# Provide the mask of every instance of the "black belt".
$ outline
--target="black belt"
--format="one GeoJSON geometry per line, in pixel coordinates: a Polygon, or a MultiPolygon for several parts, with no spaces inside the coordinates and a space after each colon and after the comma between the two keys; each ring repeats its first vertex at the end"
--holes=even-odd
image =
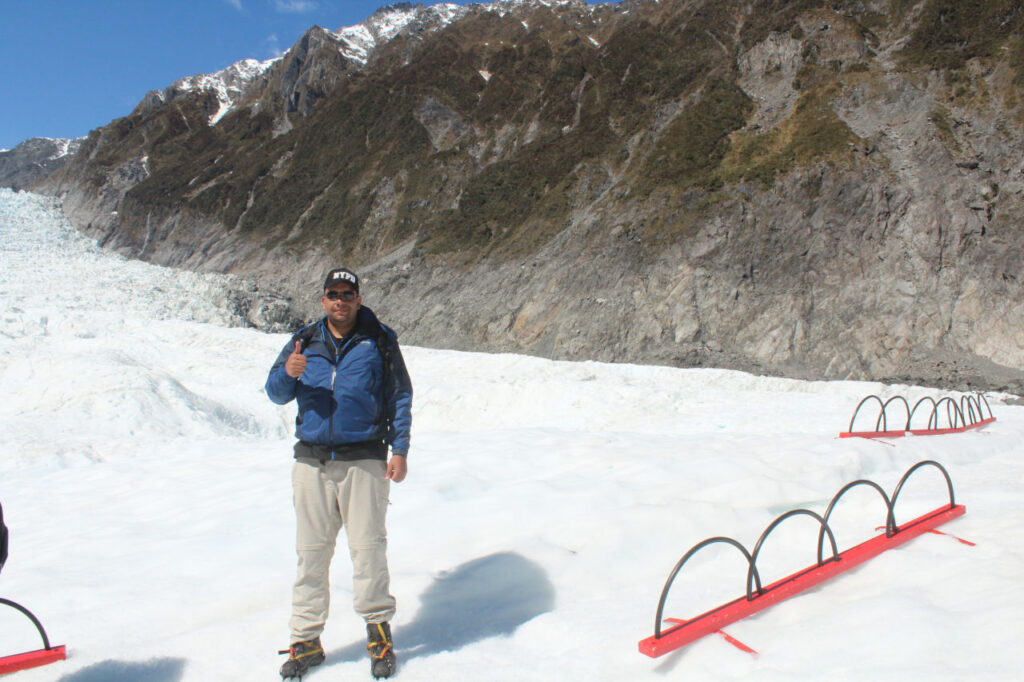
{"type": "Polygon", "coordinates": [[[368,459],[386,461],[388,446],[382,439],[371,440],[340,444],[330,446],[311,443],[300,440],[294,445],[294,455],[295,459],[306,458],[318,460],[322,464],[328,461],[351,461],[368,459]]]}

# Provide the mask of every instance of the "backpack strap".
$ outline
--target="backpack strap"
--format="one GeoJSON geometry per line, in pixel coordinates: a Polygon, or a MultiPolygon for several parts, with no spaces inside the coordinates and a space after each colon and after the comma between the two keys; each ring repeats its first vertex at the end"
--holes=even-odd
{"type": "Polygon", "coordinates": [[[294,339],[300,341],[302,350],[305,351],[316,335],[318,323],[314,323],[297,331],[294,336],[294,339]]]}
{"type": "MultiPolygon", "coordinates": [[[[372,320],[360,321],[360,330],[369,337],[374,339],[378,351],[383,361],[385,382],[389,381],[392,373],[391,342],[383,325],[374,319],[372,320]]],[[[319,322],[315,322],[297,331],[293,338],[299,341],[303,351],[308,347],[318,332],[319,322]]]]}
{"type": "Polygon", "coordinates": [[[384,380],[385,386],[390,381],[392,373],[392,364],[390,340],[383,326],[378,324],[377,336],[375,340],[378,351],[382,358],[384,374],[384,380]]]}

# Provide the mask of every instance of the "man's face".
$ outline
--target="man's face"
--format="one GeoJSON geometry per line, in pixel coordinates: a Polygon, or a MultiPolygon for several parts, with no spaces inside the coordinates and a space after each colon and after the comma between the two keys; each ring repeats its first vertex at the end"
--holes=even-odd
{"type": "Polygon", "coordinates": [[[322,307],[329,321],[334,327],[345,330],[355,324],[357,317],[357,312],[361,303],[361,298],[357,293],[352,285],[346,282],[338,282],[327,288],[322,299],[322,307]]]}

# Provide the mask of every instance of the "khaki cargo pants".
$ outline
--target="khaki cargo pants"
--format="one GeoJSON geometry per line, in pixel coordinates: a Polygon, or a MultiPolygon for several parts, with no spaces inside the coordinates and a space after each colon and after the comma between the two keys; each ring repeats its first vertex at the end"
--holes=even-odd
{"type": "Polygon", "coordinates": [[[328,616],[330,597],[329,573],[337,536],[341,528],[345,526],[352,563],[355,612],[367,622],[391,621],[397,603],[389,591],[389,575],[386,554],[387,543],[385,522],[390,483],[386,476],[386,463],[378,460],[330,461],[322,464],[316,459],[298,458],[293,466],[293,498],[297,522],[296,548],[298,557],[297,575],[293,590],[293,609],[290,624],[292,642],[311,640],[322,633],[328,616]]]}

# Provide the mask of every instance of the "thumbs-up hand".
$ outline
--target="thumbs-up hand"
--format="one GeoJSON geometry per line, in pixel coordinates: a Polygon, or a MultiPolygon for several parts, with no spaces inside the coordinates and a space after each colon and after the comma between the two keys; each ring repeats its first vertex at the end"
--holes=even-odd
{"type": "Polygon", "coordinates": [[[295,378],[300,377],[305,371],[307,363],[307,359],[302,352],[301,343],[296,340],[294,350],[285,362],[285,370],[288,376],[295,378]]]}

